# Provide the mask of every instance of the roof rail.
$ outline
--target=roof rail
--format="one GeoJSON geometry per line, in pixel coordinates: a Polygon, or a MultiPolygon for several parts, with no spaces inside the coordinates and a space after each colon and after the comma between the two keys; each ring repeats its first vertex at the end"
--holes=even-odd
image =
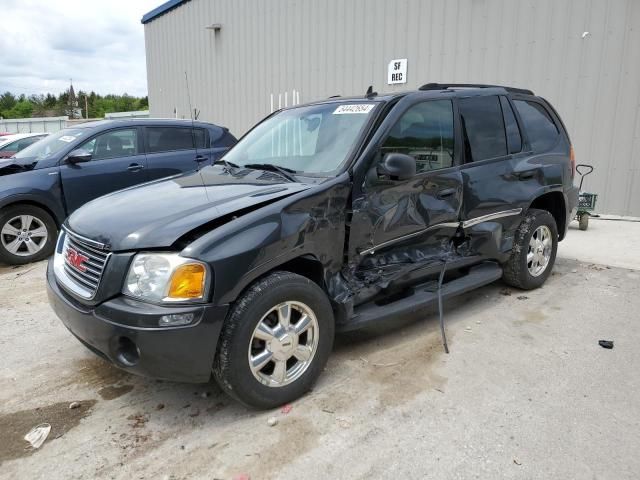
{"type": "Polygon", "coordinates": [[[442,90],[450,88],[502,88],[511,93],[517,93],[521,94],[534,95],[534,94],[531,90],[512,87],[499,85],[481,84],[449,84],[431,83],[420,86],[419,90],[425,91],[432,90],[442,90]]]}

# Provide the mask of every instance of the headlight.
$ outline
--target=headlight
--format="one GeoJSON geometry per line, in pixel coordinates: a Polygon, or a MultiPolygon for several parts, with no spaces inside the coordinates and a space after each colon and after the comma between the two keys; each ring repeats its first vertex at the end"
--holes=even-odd
{"type": "Polygon", "coordinates": [[[129,269],[123,290],[125,294],[144,300],[155,302],[179,302],[201,300],[205,297],[207,281],[207,267],[204,263],[175,254],[149,253],[142,253],[136,255],[129,269]]]}

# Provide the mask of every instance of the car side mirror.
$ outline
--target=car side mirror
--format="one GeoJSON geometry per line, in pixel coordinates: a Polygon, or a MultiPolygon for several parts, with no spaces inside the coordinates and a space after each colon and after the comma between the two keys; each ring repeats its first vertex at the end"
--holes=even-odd
{"type": "Polygon", "coordinates": [[[416,172],[416,161],[414,157],[410,155],[394,152],[385,155],[377,168],[378,175],[384,175],[399,180],[406,180],[415,176],[416,172]]]}
{"type": "Polygon", "coordinates": [[[86,150],[80,148],[72,151],[67,157],[67,161],[72,164],[81,163],[87,162],[91,160],[92,154],[86,150]]]}

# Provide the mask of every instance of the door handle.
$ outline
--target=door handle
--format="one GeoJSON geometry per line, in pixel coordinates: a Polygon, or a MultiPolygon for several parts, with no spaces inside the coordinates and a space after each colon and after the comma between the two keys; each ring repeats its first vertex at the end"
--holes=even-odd
{"type": "Polygon", "coordinates": [[[206,156],[201,155],[197,155],[195,158],[196,162],[201,163],[199,162],[203,162],[208,160],[210,159],[206,156]]]}
{"type": "Polygon", "coordinates": [[[438,191],[436,195],[438,197],[437,198],[441,199],[453,196],[456,192],[457,190],[454,188],[448,188],[438,191]]]}
{"type": "Polygon", "coordinates": [[[537,172],[536,168],[531,170],[529,170],[517,173],[516,175],[519,181],[520,180],[527,180],[535,177],[537,172]]]}
{"type": "Polygon", "coordinates": [[[131,163],[127,168],[128,171],[135,172],[142,170],[144,167],[143,165],[136,163],[131,163]]]}

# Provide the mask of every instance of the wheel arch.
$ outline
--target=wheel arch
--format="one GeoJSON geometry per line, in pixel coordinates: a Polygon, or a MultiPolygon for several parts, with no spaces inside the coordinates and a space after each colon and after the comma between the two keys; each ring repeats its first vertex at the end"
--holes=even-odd
{"type": "Polygon", "coordinates": [[[560,191],[548,191],[536,197],[529,206],[529,209],[535,209],[546,210],[554,217],[558,231],[559,236],[559,240],[561,240],[565,237],[568,224],[567,211],[567,202],[564,194],[560,191]]]}
{"type": "Polygon", "coordinates": [[[16,196],[14,197],[9,197],[0,204],[0,211],[19,205],[28,205],[34,207],[40,208],[50,215],[59,229],[64,221],[64,216],[56,209],[46,203],[28,196],[23,197],[21,196],[16,196]]]}
{"type": "Polygon", "coordinates": [[[235,302],[246,289],[256,282],[274,272],[279,271],[284,271],[297,274],[309,279],[321,288],[325,293],[327,292],[324,279],[325,271],[325,267],[315,255],[307,253],[293,257],[284,258],[264,264],[245,275],[242,278],[233,289],[221,298],[219,300],[225,303],[230,303],[235,302]]]}

